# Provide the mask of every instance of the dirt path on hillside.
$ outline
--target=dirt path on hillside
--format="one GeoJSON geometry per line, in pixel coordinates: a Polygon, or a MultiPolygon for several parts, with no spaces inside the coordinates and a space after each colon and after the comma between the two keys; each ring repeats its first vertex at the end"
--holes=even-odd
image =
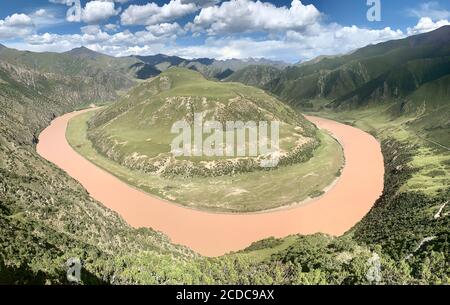
{"type": "Polygon", "coordinates": [[[309,234],[320,232],[336,235],[342,235],[364,217],[382,193],[383,187],[384,165],[380,145],[372,136],[356,128],[326,119],[315,117],[306,117],[320,128],[327,130],[343,144],[346,163],[339,180],[325,195],[302,206],[264,213],[240,215],[218,214],[194,210],[171,204],[135,189],[85,159],[72,149],[68,143],[65,136],[68,121],[75,116],[89,110],[84,110],[64,115],[54,120],[50,126],[41,133],[37,150],[40,155],[64,170],[83,185],[91,196],[119,214],[133,227],[149,227],[167,234],[174,243],[185,245],[205,256],[216,256],[245,248],[255,241],[272,236],[283,237],[294,234],[309,234]]]}

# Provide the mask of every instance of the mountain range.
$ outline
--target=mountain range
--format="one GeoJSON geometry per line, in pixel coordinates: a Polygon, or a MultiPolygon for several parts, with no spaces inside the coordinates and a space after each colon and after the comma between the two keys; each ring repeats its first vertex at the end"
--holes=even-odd
{"type": "Polygon", "coordinates": [[[425,85],[434,86],[450,73],[449,57],[450,53],[450,26],[445,26],[433,32],[364,47],[348,55],[333,57],[324,57],[308,64],[293,66],[285,69],[278,78],[261,85],[293,104],[299,105],[312,99],[323,98],[334,101],[331,106],[336,107],[364,105],[372,101],[407,98],[409,97],[416,102],[421,102],[410,95],[425,85]]]}
{"type": "MultiPolygon", "coordinates": [[[[390,114],[394,117],[407,114],[417,114],[421,117],[415,122],[428,131],[444,130],[450,126],[446,114],[450,112],[450,26],[445,26],[435,31],[406,38],[367,46],[349,54],[340,56],[322,56],[308,62],[287,67],[281,71],[266,67],[247,67],[231,75],[228,79],[260,87],[274,94],[289,104],[304,110],[332,109],[336,111],[356,109],[386,104],[390,106],[390,114]]],[[[440,138],[449,144],[450,139],[441,133],[440,138]]]]}
{"type": "Polygon", "coordinates": [[[238,59],[218,60],[206,58],[192,59],[186,59],[176,56],[170,56],[162,54],[147,56],[140,56],[136,55],[124,57],[115,57],[96,52],[85,47],[79,47],[64,53],[57,53],[49,52],[37,53],[26,51],[21,51],[8,48],[2,45],[0,48],[0,61],[4,61],[12,64],[17,64],[23,67],[41,72],[61,74],[73,76],[102,78],[112,85],[117,90],[129,88],[134,84],[136,79],[147,79],[156,76],[174,66],[183,67],[198,71],[208,78],[221,80],[242,69],[249,66],[272,66],[280,69],[289,65],[280,61],[275,61],[264,59],[255,59],[251,58],[244,60],[238,59]]]}
{"type": "Polygon", "coordinates": [[[450,284],[449,261],[449,196],[450,86],[450,27],[443,27],[433,32],[365,47],[343,56],[322,57],[307,63],[288,67],[273,65],[255,66],[255,61],[182,60],[168,56],[115,58],[82,48],[63,53],[38,53],[14,50],[0,45],[0,283],[17,284],[67,284],[65,262],[72,257],[79,257],[83,263],[82,283],[142,284],[368,284],[367,271],[376,256],[381,266],[381,284],[450,284]],[[218,70],[225,80],[243,82],[264,88],[287,103],[304,110],[320,110],[345,122],[370,131],[380,140],[385,161],[385,188],[382,196],[357,226],[341,237],[333,237],[320,234],[259,241],[244,250],[217,258],[205,258],[184,247],[174,245],[166,236],[150,229],[132,229],[123,219],[94,200],[82,186],[54,165],[42,159],[35,151],[39,133],[58,115],[85,107],[91,103],[115,101],[142,79],[157,75],[172,66],[186,67],[215,76],[218,70]]]}

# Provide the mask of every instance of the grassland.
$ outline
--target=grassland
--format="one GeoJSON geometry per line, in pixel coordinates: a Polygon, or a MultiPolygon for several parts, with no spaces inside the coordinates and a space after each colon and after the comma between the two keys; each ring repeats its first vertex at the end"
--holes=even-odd
{"type": "Polygon", "coordinates": [[[105,157],[97,152],[87,137],[87,123],[95,113],[91,112],[76,117],[70,122],[67,131],[67,138],[72,147],[78,152],[92,162],[111,173],[128,184],[159,197],[188,207],[220,212],[252,212],[276,208],[305,200],[323,190],[337,178],[343,163],[343,150],[337,141],[327,134],[322,132],[319,133],[321,144],[315,151],[314,156],[307,162],[279,168],[271,171],[243,173],[232,176],[224,176],[211,178],[195,177],[189,179],[174,177],[169,179],[135,170],[123,166],[105,157]]]}
{"type": "MultiPolygon", "coordinates": [[[[312,114],[323,116],[357,127],[372,134],[381,140],[392,139],[407,144],[414,149],[414,153],[411,159],[406,165],[414,170],[414,174],[403,184],[400,190],[401,192],[412,191],[422,192],[426,195],[437,195],[440,190],[444,189],[450,185],[450,149],[447,145],[450,138],[450,133],[446,130],[446,137],[433,137],[434,133],[428,134],[417,127],[417,120],[421,124],[428,124],[423,121],[427,119],[429,125],[435,120],[436,116],[432,115],[425,118],[419,113],[401,116],[392,116],[392,110],[393,106],[389,103],[384,103],[374,107],[349,111],[333,112],[322,111],[320,112],[312,112],[312,114]],[[441,142],[436,142],[437,138],[441,142]]],[[[439,134],[443,134],[439,129],[439,134]]]]}
{"type": "MultiPolygon", "coordinates": [[[[274,97],[259,89],[236,83],[224,83],[207,80],[197,72],[180,68],[171,68],[158,77],[143,83],[132,90],[117,103],[98,112],[89,122],[88,137],[97,151],[116,162],[129,168],[166,177],[178,176],[191,177],[214,177],[261,170],[260,161],[268,157],[261,151],[255,156],[244,156],[240,157],[215,155],[207,157],[202,154],[197,158],[174,157],[171,151],[171,143],[175,137],[172,130],[173,123],[183,121],[192,126],[196,116],[201,115],[204,121],[215,121],[221,124],[220,131],[234,137],[234,129],[226,131],[227,122],[271,122],[276,121],[280,123],[280,159],[279,166],[301,163],[309,159],[319,144],[316,135],[316,128],[297,112],[274,97]]],[[[225,145],[216,143],[212,145],[224,154],[225,145]]],[[[246,149],[250,144],[250,137],[246,137],[246,149]]],[[[233,150],[236,156],[236,145],[233,150]]],[[[208,136],[216,133],[209,132],[208,136]]],[[[202,148],[197,145],[194,149],[202,148]]]]}

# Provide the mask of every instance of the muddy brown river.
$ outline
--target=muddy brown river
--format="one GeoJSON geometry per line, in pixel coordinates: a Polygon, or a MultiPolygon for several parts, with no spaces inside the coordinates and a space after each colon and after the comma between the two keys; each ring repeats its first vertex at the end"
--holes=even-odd
{"type": "Polygon", "coordinates": [[[346,163],[340,178],[330,190],[322,197],[297,206],[263,213],[245,214],[224,214],[199,211],[172,204],[133,188],[84,158],[72,149],[65,137],[67,125],[71,118],[88,110],[84,110],[67,114],[55,119],[48,128],[41,133],[36,151],[44,158],[58,166],[83,185],[93,198],[120,214],[125,221],[134,227],[149,227],[162,232],[169,236],[173,243],[184,245],[205,256],[216,256],[245,248],[255,241],[270,237],[284,237],[294,234],[310,234],[320,232],[338,236],[350,229],[366,215],[383,191],[384,167],[380,144],[374,137],[356,128],[330,120],[316,117],[306,117],[320,128],[328,131],[343,145],[346,163]]]}

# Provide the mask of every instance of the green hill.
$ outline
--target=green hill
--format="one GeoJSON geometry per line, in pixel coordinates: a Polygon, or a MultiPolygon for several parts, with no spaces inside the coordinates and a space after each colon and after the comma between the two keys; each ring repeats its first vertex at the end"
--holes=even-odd
{"type": "MultiPolygon", "coordinates": [[[[365,47],[347,55],[335,57],[324,57],[305,65],[294,66],[285,69],[278,79],[268,83],[265,87],[293,105],[301,106],[313,99],[326,99],[334,102],[330,107],[357,107],[374,101],[401,100],[406,103],[415,104],[413,100],[409,100],[410,95],[422,86],[428,83],[433,82],[449,74],[450,38],[450,26],[445,26],[433,32],[410,37],[400,40],[382,43],[365,47]]],[[[410,107],[416,108],[417,104],[410,107]]]]}
{"type": "MultiPolygon", "coordinates": [[[[130,168],[165,176],[218,176],[253,171],[261,168],[260,161],[264,157],[261,153],[254,157],[197,157],[189,160],[183,157],[176,158],[172,156],[170,145],[175,136],[171,132],[172,125],[177,121],[185,121],[193,125],[194,113],[201,113],[204,121],[218,121],[225,127],[227,121],[255,122],[266,121],[280,121],[280,165],[294,164],[308,160],[319,143],[316,138],[316,128],[296,112],[273,97],[266,94],[261,90],[235,83],[223,83],[206,80],[200,73],[188,69],[172,68],[156,78],[140,85],[133,89],[122,100],[97,114],[90,122],[89,137],[97,150],[117,162],[130,168]]],[[[249,146],[249,137],[246,137],[246,145],[249,146]]]]}
{"type": "Polygon", "coordinates": [[[277,68],[272,66],[256,65],[252,65],[239,70],[235,72],[225,79],[223,81],[234,82],[238,82],[242,83],[246,85],[258,87],[262,88],[266,84],[277,78],[281,74],[281,70],[277,68]]]}
{"type": "MultiPolygon", "coordinates": [[[[166,200],[194,208],[212,211],[229,212],[255,212],[284,206],[316,196],[335,180],[339,174],[343,163],[343,152],[338,142],[329,135],[319,130],[299,113],[262,90],[237,83],[221,82],[207,80],[199,73],[189,69],[172,67],[157,77],[142,83],[131,90],[117,102],[101,110],[74,118],[69,124],[67,137],[72,147],[85,157],[129,184],[166,200]],[[191,156],[172,154],[171,143],[178,135],[171,133],[174,122],[184,121],[190,132],[200,115],[203,122],[214,121],[219,125],[221,143],[213,145],[222,154],[207,155],[203,153],[196,155],[198,144],[193,133],[187,136],[192,145],[191,156]],[[261,151],[257,132],[253,140],[246,127],[233,127],[227,131],[227,124],[231,122],[244,124],[254,122],[256,127],[261,121],[266,122],[268,131],[274,121],[279,122],[279,150],[272,153],[261,151]],[[240,133],[244,138],[243,153],[239,155],[237,141],[240,133]],[[263,162],[272,160],[277,159],[272,167],[263,167],[263,162]],[[250,146],[258,147],[254,155],[250,153],[250,146]],[[232,139],[234,143],[230,144],[227,139],[232,139]],[[301,184],[302,188],[291,187],[301,184]]],[[[205,132],[202,138],[206,140],[217,132],[205,132]]]]}
{"type": "Polygon", "coordinates": [[[92,80],[97,84],[105,84],[113,96],[118,90],[129,89],[135,82],[135,78],[134,71],[130,70],[130,66],[137,61],[124,58],[116,58],[97,53],[84,48],[75,50],[65,53],[50,53],[52,52],[37,53],[26,51],[20,51],[8,48],[0,49],[0,60],[16,66],[42,73],[49,73],[67,77],[79,78],[81,80],[92,80]]]}
{"type": "MultiPolygon", "coordinates": [[[[445,88],[450,86],[448,82],[450,73],[450,26],[445,26],[432,32],[397,40],[364,47],[348,55],[329,57],[321,57],[306,63],[286,68],[274,79],[259,86],[271,92],[291,105],[308,111],[323,109],[339,111],[387,105],[389,106],[389,115],[395,118],[402,116],[420,116],[420,129],[423,135],[450,147],[450,139],[444,135],[442,130],[448,129],[450,125],[444,114],[450,112],[450,98],[445,88]]],[[[269,73],[263,78],[268,79],[272,78],[269,73]]],[[[246,82],[245,78],[239,81],[246,82]]]]}
{"type": "MultiPolygon", "coordinates": [[[[385,186],[383,194],[369,214],[347,234],[355,240],[366,245],[376,244],[399,264],[407,263],[403,267],[417,276],[435,280],[441,275],[437,283],[447,283],[450,274],[448,254],[449,226],[448,200],[450,189],[450,102],[449,87],[450,26],[432,32],[363,48],[348,55],[331,58],[325,57],[304,65],[288,68],[282,72],[280,78],[267,85],[283,99],[305,111],[340,121],[370,132],[381,142],[385,163],[385,186]]],[[[301,245],[287,250],[285,254],[295,261],[301,245]]]]}
{"type": "MultiPolygon", "coordinates": [[[[381,142],[385,163],[385,187],[383,195],[376,203],[371,212],[347,235],[361,243],[379,246],[403,268],[406,273],[412,272],[417,277],[427,278],[426,282],[446,283],[449,278],[448,248],[449,232],[448,202],[450,179],[450,103],[449,84],[450,27],[446,26],[432,32],[362,48],[348,55],[331,57],[323,56],[312,61],[284,69],[277,78],[262,86],[290,104],[307,112],[334,119],[370,132],[381,142]]],[[[299,244],[285,248],[282,258],[291,261],[297,261],[311,249],[299,244]]],[[[302,264],[308,269],[309,263],[305,260],[302,264]]],[[[398,273],[397,279],[404,277],[398,273]]]]}
{"type": "Polygon", "coordinates": [[[184,248],[173,246],[165,236],[151,230],[133,230],[118,216],[90,198],[89,194],[74,180],[42,158],[34,151],[40,131],[47,126],[54,117],[87,105],[92,101],[109,100],[113,97],[108,93],[108,84],[96,83],[95,79],[80,79],[51,73],[42,73],[0,61],[0,284],[37,284],[66,283],[64,263],[70,257],[79,257],[86,268],[83,278],[84,283],[99,284],[114,281],[125,283],[131,281],[120,275],[121,271],[108,269],[117,259],[121,260],[134,251],[146,253],[156,259],[170,259],[174,262],[196,257],[192,252],[184,248]]]}

